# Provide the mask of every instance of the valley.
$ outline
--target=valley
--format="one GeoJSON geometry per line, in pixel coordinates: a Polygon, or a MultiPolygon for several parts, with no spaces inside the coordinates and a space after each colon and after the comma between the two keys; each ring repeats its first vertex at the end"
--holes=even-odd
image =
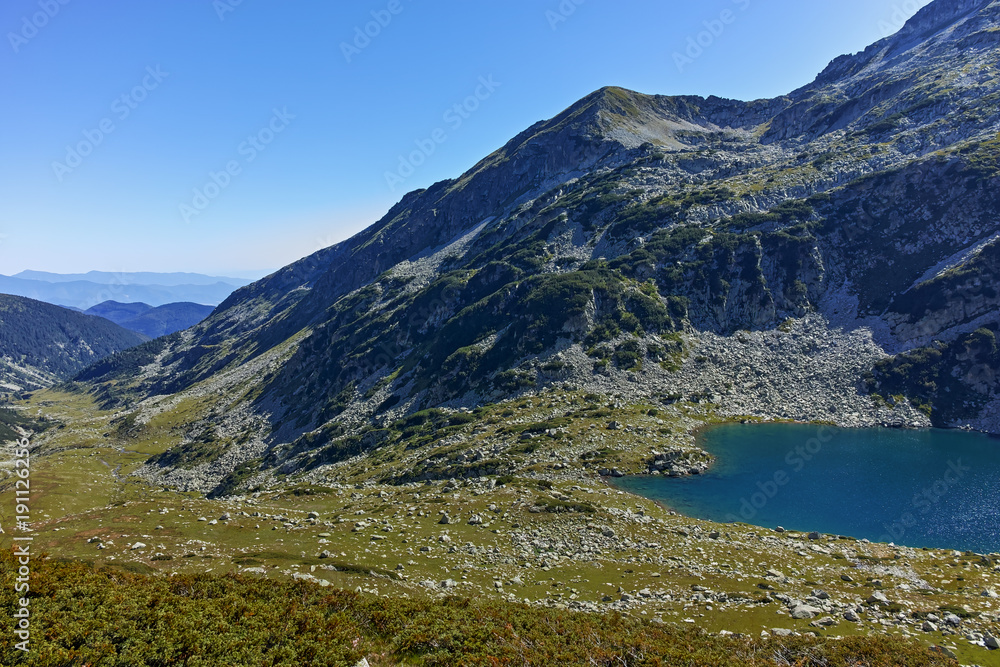
{"type": "MultiPolygon", "coordinates": [[[[958,429],[1000,434],[1000,213],[1000,1],[933,0],[894,34],[831,62],[809,85],[768,100],[652,95],[607,85],[522,131],[464,173],[405,194],[380,220],[346,240],[318,250],[254,282],[175,284],[215,305],[101,302],[95,309],[142,334],[100,320],[98,336],[74,327],[83,315],[11,296],[0,337],[6,401],[0,413],[0,436],[29,440],[33,557],[46,587],[31,602],[62,623],[46,637],[44,664],[169,664],[225,650],[250,664],[583,664],[586,649],[593,664],[720,664],[732,653],[741,664],[868,665],[1000,665],[1000,552],[911,547],[818,530],[697,519],[623,489],[637,478],[684,482],[728,464],[700,446],[705,429],[762,424],[792,428],[958,429]],[[198,635],[194,599],[203,603],[223,639],[211,647],[198,635]],[[63,601],[97,595],[104,601],[81,621],[63,601]],[[63,331],[40,353],[31,335],[34,330],[63,331]],[[171,641],[147,634],[167,617],[171,641]],[[130,634],[106,621],[120,612],[130,634]]],[[[12,463],[1,470],[0,491],[9,492],[16,481],[12,463]]],[[[3,506],[0,525],[14,533],[9,506],[3,506]]],[[[89,286],[74,298],[99,304],[89,286]]],[[[0,598],[15,607],[9,580],[0,598]]]]}
{"type": "Polygon", "coordinates": [[[456,596],[579,613],[621,613],[650,621],[702,628],[718,636],[779,637],[794,633],[819,637],[890,635],[944,647],[970,664],[994,664],[985,643],[1000,630],[1000,604],[995,596],[1000,555],[889,546],[837,535],[800,533],[744,524],[720,524],[684,517],[656,503],[616,489],[601,475],[647,473],[658,461],[670,460],[663,473],[685,474],[710,462],[693,444],[692,429],[724,420],[710,406],[681,402],[667,405],[604,403],[597,395],[553,390],[468,413],[454,411],[398,425],[400,440],[375,460],[360,456],[327,470],[213,500],[195,491],[181,492],[135,476],[150,456],[164,452],[176,436],[177,425],[162,419],[131,427],[115,414],[100,410],[88,395],[55,391],[37,393],[28,403],[51,423],[76,423],[72,429],[50,427],[33,438],[34,529],[45,552],[113,571],[169,575],[233,573],[356,591],[365,596],[435,600],[456,596]],[[422,481],[398,480],[399,471],[439,472],[422,481]],[[512,440],[505,453],[486,458],[500,440],[512,440]]]}

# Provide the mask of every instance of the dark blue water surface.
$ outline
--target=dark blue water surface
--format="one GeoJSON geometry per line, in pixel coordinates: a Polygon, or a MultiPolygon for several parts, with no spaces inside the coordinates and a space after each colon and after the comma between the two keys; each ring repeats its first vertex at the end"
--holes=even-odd
{"type": "Polygon", "coordinates": [[[943,430],[850,429],[792,424],[732,424],[709,428],[699,435],[699,445],[718,458],[707,474],[685,478],[631,477],[615,481],[619,488],[653,499],[683,514],[697,518],[725,522],[739,521],[764,526],[837,534],[916,547],[949,548],[987,553],[1000,551],[1000,440],[983,434],[943,430]]]}

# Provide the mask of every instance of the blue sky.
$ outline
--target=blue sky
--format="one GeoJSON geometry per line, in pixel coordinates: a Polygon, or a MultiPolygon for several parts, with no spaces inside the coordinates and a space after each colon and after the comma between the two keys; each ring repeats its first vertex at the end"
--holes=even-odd
{"type": "Polygon", "coordinates": [[[859,50],[897,28],[927,0],[704,0],[697,2],[634,0],[434,0],[169,0],[5,0],[0,15],[0,274],[29,269],[56,271],[183,271],[249,275],[278,267],[345,238],[374,222],[404,193],[459,174],[532,123],[550,117],[598,87],[617,85],[647,93],[716,95],[741,99],[772,98],[809,82],[834,56],[859,50]],[[416,165],[399,159],[421,149],[416,165]]]}

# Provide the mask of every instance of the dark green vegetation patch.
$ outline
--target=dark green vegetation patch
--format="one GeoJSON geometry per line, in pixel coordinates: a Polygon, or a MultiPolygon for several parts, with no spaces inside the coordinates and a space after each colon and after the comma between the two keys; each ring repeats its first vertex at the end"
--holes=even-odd
{"type": "MultiPolygon", "coordinates": [[[[7,665],[134,667],[161,665],[263,665],[300,667],[355,664],[365,657],[374,665],[414,664],[427,666],[494,665],[703,666],[726,665],[736,667],[793,664],[805,667],[863,665],[869,667],[954,665],[949,659],[901,639],[854,637],[836,641],[807,638],[761,639],[711,637],[692,629],[677,629],[615,614],[595,615],[532,608],[502,601],[472,601],[453,597],[438,601],[376,597],[302,583],[282,582],[247,576],[178,575],[169,578],[145,576],[83,564],[33,560],[30,603],[32,616],[30,652],[6,651],[7,665]]],[[[2,607],[9,618],[15,607],[14,578],[17,564],[8,550],[0,554],[2,607]]]]}

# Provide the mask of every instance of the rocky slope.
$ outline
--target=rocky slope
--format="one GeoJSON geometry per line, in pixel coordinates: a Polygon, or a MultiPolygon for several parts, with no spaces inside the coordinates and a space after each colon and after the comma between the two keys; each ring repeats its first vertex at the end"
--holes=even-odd
{"type": "Polygon", "coordinates": [[[385,442],[378,430],[427,408],[472,408],[551,387],[586,390],[631,401],[652,397],[713,404],[720,415],[828,421],[845,425],[965,425],[998,432],[996,251],[1000,244],[1000,104],[1000,1],[936,0],[916,14],[899,33],[831,63],[811,84],[778,99],[744,102],[714,98],[649,96],[617,88],[600,89],[549,121],[538,122],[460,177],[410,193],[369,229],[235,292],[204,323],[93,367],[77,378],[107,406],[120,409],[139,426],[191,399],[203,407],[171,454],[152,460],[147,471],[208,492],[260,471],[287,472],[377,453],[385,442]]]}

